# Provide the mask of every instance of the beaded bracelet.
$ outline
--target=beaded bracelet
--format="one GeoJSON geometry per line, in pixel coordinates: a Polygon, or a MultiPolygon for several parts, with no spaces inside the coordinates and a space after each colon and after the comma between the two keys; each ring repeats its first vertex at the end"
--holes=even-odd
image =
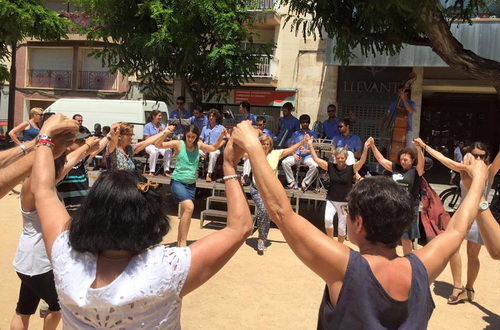
{"type": "Polygon", "coordinates": [[[52,143],[53,144],[46,142],[40,142],[42,143],[38,143],[36,144],[36,148],[37,150],[40,146],[44,146],[48,147],[53,150],[54,148],[54,144],[52,143]]]}
{"type": "Polygon", "coordinates": [[[228,175],[223,177],[223,180],[226,181],[232,179],[238,179],[240,177],[239,174],[234,174],[232,175],[228,175]]]}
{"type": "Polygon", "coordinates": [[[40,139],[36,141],[36,145],[49,145],[53,148],[55,146],[54,142],[50,141],[52,140],[42,139],[40,139]]]}

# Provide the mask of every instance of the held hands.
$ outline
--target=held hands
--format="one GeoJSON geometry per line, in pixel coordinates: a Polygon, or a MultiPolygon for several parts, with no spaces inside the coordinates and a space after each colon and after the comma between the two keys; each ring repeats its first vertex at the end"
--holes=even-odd
{"type": "Polygon", "coordinates": [[[424,142],[423,142],[421,138],[417,138],[413,140],[412,143],[414,146],[424,148],[426,146],[424,142]]]}
{"type": "Polygon", "coordinates": [[[251,121],[246,120],[238,124],[233,130],[231,138],[232,138],[234,143],[238,145],[242,148],[248,151],[248,148],[253,145],[258,145],[260,148],[260,143],[258,137],[258,130],[252,127],[251,121]]]}
{"type": "Polygon", "coordinates": [[[373,137],[369,137],[365,142],[364,144],[364,148],[366,149],[370,148],[370,147],[374,142],[374,141],[373,137]]]}
{"type": "Polygon", "coordinates": [[[464,157],[463,162],[459,165],[460,171],[461,179],[465,188],[469,190],[473,180],[478,180],[485,183],[488,177],[488,168],[486,164],[481,160],[477,160],[468,152],[464,157]]]}
{"type": "Polygon", "coordinates": [[[65,116],[59,113],[52,116],[46,120],[40,131],[40,135],[45,134],[50,135],[48,136],[53,137],[57,134],[62,134],[70,132],[76,133],[79,128],[78,124],[75,120],[69,119],[65,116]]]}
{"type": "MultiPolygon", "coordinates": [[[[245,154],[245,150],[235,143],[234,144],[233,138],[230,138],[224,150],[224,168],[229,167],[235,169],[240,160],[243,156],[245,154]]],[[[225,173],[226,175],[230,175],[230,173],[225,173]]]]}
{"type": "Polygon", "coordinates": [[[90,137],[88,137],[85,141],[85,145],[86,143],[89,147],[90,148],[86,151],[89,153],[91,153],[98,150],[99,146],[99,144],[98,144],[100,140],[98,137],[92,136],[90,137]]]}
{"type": "Polygon", "coordinates": [[[110,135],[111,139],[116,140],[117,140],[120,135],[120,124],[118,123],[116,123],[112,125],[110,131],[110,135]]]}

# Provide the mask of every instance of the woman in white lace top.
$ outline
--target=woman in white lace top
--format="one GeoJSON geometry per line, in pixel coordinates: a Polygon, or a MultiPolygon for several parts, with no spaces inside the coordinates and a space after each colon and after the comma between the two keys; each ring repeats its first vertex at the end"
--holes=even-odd
{"type": "MultiPolygon", "coordinates": [[[[104,172],[91,189],[79,212],[71,219],[55,193],[54,180],[53,151],[49,144],[41,144],[36,150],[32,187],[42,227],[47,252],[52,261],[56,287],[59,296],[64,328],[157,328],[180,329],[180,312],[183,297],[204,283],[223,267],[251,233],[252,221],[244,193],[237,177],[235,168],[243,151],[230,141],[225,150],[224,164],[225,182],[228,199],[228,218],[226,227],[184,248],[168,248],[159,244],[170,227],[162,206],[162,197],[154,191],[155,185],[134,172],[120,170],[104,172]]],[[[43,134],[52,135],[54,124],[42,127],[43,134]]],[[[53,141],[56,145],[65,141],[53,141]]]]}

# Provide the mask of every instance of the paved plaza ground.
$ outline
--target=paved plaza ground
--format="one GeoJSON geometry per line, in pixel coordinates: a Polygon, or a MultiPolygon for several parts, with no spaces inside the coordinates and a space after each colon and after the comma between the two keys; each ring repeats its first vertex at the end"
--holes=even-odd
{"type": "MultiPolygon", "coordinates": [[[[325,284],[298,260],[287,245],[278,229],[272,228],[269,235],[271,245],[263,256],[256,255],[257,231],[252,235],[223,269],[202,287],[184,298],[182,313],[182,328],[187,329],[315,329],[319,304],[325,284]]],[[[480,254],[481,270],[475,286],[476,294],[476,302],[451,306],[446,304],[446,299],[451,292],[451,276],[449,268],[430,286],[436,307],[429,324],[429,329],[500,329],[500,263],[492,260],[483,247],[480,254]]],[[[17,195],[9,195],[0,200],[0,275],[0,329],[8,329],[17,299],[20,281],[14,271],[12,264],[22,227],[17,195]]],[[[203,229],[199,229],[199,211],[203,208],[203,203],[198,203],[190,229],[189,240],[194,241],[213,232],[218,228],[209,224],[203,229]]],[[[178,222],[175,205],[170,204],[169,209],[173,230],[165,237],[164,242],[169,244],[175,242],[178,222]]],[[[321,223],[321,212],[308,211],[306,207],[301,207],[301,214],[309,218],[316,223],[321,223]]],[[[42,329],[41,319],[37,316],[33,316],[31,329],[42,329]]],[[[465,243],[461,248],[465,268],[465,243]]]]}

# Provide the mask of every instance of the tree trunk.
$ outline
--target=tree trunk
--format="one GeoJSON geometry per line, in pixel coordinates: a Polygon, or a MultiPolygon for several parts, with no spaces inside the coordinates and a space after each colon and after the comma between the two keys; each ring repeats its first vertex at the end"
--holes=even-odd
{"type": "MultiPolygon", "coordinates": [[[[15,105],[16,78],[16,64],[17,42],[11,45],[12,49],[11,52],[12,54],[11,59],[10,76],[9,89],[8,112],[8,118],[7,133],[11,131],[14,127],[15,105]]],[[[6,147],[11,140],[9,134],[6,134],[6,147]]]]}
{"type": "Polygon", "coordinates": [[[187,89],[187,91],[194,103],[194,105],[198,105],[201,104],[201,98],[200,100],[190,84],[189,83],[185,75],[180,75],[181,80],[183,84],[187,89]]]}
{"type": "Polygon", "coordinates": [[[473,78],[489,82],[496,90],[500,101],[500,62],[495,61],[481,57],[469,50],[464,48],[462,44],[452,35],[448,22],[441,13],[434,8],[429,7],[422,12],[421,17],[422,24],[424,31],[430,42],[430,45],[434,52],[439,56],[452,68],[460,72],[463,72],[473,78]]]}

